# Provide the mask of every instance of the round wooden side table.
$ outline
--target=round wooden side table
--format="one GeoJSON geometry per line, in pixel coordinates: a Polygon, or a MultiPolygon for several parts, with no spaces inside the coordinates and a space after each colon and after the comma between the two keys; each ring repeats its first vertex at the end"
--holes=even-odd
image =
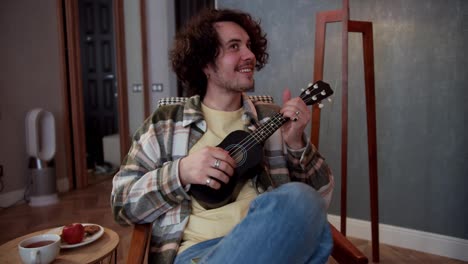
{"type": "MultiPolygon", "coordinates": [[[[86,263],[88,264],[101,262],[106,259],[110,258],[109,263],[113,259],[115,264],[117,261],[117,247],[119,243],[119,237],[117,233],[110,229],[104,227],[104,234],[98,239],[89,244],[74,248],[62,249],[56,259],[52,262],[53,264],[70,263],[86,263]]],[[[25,239],[33,236],[50,232],[54,228],[35,232],[12,240],[0,246],[0,263],[5,264],[13,263],[15,264],[22,263],[18,252],[18,243],[25,239]]]]}

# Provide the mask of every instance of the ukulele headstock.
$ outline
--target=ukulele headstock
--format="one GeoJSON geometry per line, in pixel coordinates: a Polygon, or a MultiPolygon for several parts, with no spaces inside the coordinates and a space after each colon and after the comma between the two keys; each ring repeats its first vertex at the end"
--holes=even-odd
{"type": "Polygon", "coordinates": [[[302,89],[302,92],[300,96],[302,100],[307,104],[305,105],[313,105],[317,103],[319,103],[324,99],[332,95],[333,91],[328,83],[327,83],[320,80],[313,84],[309,84],[308,88],[302,89]]]}

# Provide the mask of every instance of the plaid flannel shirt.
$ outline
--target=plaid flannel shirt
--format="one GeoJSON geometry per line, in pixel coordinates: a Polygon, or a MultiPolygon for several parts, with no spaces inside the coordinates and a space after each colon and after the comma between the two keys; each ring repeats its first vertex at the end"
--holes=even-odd
{"type": "MultiPolygon", "coordinates": [[[[184,187],[180,182],[178,175],[179,162],[199,139],[207,129],[201,109],[201,101],[199,96],[195,96],[182,103],[159,107],[144,123],[134,135],[132,145],[120,169],[114,177],[111,198],[111,205],[115,220],[121,224],[132,224],[153,223],[153,228],[150,246],[149,259],[150,263],[172,263],[175,257],[191,212],[191,198],[189,194],[190,185],[184,187]]],[[[280,128],[264,143],[264,162],[267,173],[258,176],[259,187],[260,191],[292,181],[299,181],[311,185],[322,195],[327,205],[329,204],[334,184],[332,174],[323,158],[312,144],[303,136],[307,144],[305,148],[300,150],[290,150],[283,142],[280,128]]],[[[243,98],[243,107],[245,112],[242,118],[247,131],[253,130],[270,117],[279,111],[279,107],[273,104],[258,102],[252,102],[244,93],[243,98]]]]}

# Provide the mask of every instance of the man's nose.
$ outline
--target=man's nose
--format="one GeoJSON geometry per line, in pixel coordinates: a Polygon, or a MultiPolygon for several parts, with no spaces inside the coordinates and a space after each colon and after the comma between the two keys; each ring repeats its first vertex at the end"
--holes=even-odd
{"type": "Polygon", "coordinates": [[[253,53],[250,49],[251,48],[245,47],[243,50],[242,59],[245,60],[250,60],[248,59],[252,60],[255,59],[255,55],[253,53]]]}

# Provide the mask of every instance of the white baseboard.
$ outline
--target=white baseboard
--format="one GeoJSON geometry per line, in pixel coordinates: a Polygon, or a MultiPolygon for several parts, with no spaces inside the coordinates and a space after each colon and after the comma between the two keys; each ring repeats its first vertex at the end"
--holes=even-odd
{"type": "Polygon", "coordinates": [[[21,200],[23,200],[25,191],[25,189],[21,189],[17,190],[0,194],[0,207],[7,207],[12,205],[21,200]]]}
{"type": "MultiPolygon", "coordinates": [[[[464,261],[468,261],[468,240],[457,238],[421,231],[400,227],[383,224],[379,224],[379,242],[385,244],[423,252],[447,257],[464,261]]],[[[346,223],[347,236],[368,240],[371,241],[371,234],[370,221],[355,219],[348,217],[346,223]]],[[[328,215],[328,221],[340,231],[340,216],[334,215],[328,215]]]]}
{"type": "MultiPolygon", "coordinates": [[[[25,188],[22,189],[20,189],[5,193],[0,193],[0,207],[6,207],[10,206],[19,201],[24,199],[25,188]]],[[[63,193],[69,191],[70,189],[68,178],[61,178],[57,180],[57,192],[63,193]]]]}

